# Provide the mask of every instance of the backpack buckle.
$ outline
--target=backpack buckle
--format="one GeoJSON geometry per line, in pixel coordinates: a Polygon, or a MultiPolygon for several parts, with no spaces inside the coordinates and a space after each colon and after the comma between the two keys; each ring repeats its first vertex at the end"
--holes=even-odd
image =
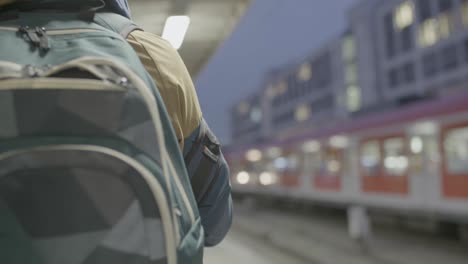
{"type": "Polygon", "coordinates": [[[37,27],[33,29],[27,26],[20,26],[18,30],[19,34],[20,34],[27,37],[27,40],[31,43],[33,48],[39,48],[39,50],[43,52],[47,52],[50,48],[48,37],[46,33],[46,32],[45,28],[41,27],[37,27]]]}

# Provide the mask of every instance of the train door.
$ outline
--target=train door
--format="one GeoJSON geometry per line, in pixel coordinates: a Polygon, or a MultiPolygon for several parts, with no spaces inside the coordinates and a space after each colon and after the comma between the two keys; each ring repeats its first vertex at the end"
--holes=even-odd
{"type": "Polygon", "coordinates": [[[343,149],[336,148],[328,146],[324,147],[321,154],[322,156],[319,173],[317,175],[314,179],[314,184],[316,188],[321,190],[328,191],[340,191],[342,183],[341,178],[343,171],[343,149]]]}
{"type": "Polygon", "coordinates": [[[438,188],[440,170],[439,165],[439,154],[438,139],[436,135],[432,134],[433,135],[411,134],[408,139],[409,147],[409,174],[411,190],[411,193],[416,202],[421,205],[427,205],[438,198],[440,192],[438,188]]]}
{"type": "Polygon", "coordinates": [[[445,198],[456,199],[468,199],[468,123],[463,123],[450,126],[444,127],[441,136],[442,169],[443,176],[442,179],[442,191],[445,198]]]}
{"type": "Polygon", "coordinates": [[[301,172],[300,169],[301,168],[300,163],[300,155],[294,149],[290,149],[285,151],[285,156],[281,159],[285,162],[282,170],[281,181],[281,186],[289,189],[294,188],[294,189],[299,187],[301,182],[300,179],[301,172]]]}
{"type": "Polygon", "coordinates": [[[304,184],[305,188],[314,188],[314,179],[319,176],[318,175],[320,170],[321,164],[321,155],[319,151],[314,151],[316,152],[305,152],[304,157],[304,173],[305,177],[304,184]]]}

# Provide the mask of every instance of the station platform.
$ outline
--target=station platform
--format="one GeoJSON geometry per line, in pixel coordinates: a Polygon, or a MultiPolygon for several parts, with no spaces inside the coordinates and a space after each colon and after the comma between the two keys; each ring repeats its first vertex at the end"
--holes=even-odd
{"type": "Polygon", "coordinates": [[[368,246],[364,247],[349,237],[345,218],[335,216],[289,211],[283,211],[276,209],[245,208],[241,206],[236,206],[235,221],[232,229],[227,238],[218,247],[208,248],[205,252],[205,264],[236,264],[240,263],[265,264],[424,264],[466,264],[468,257],[468,245],[460,241],[427,233],[407,230],[396,227],[385,227],[379,226],[374,228],[372,237],[368,246]]]}

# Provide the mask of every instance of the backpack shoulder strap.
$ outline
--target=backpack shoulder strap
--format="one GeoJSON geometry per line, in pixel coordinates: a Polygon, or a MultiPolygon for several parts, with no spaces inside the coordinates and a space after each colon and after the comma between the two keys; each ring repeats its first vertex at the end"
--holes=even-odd
{"type": "Polygon", "coordinates": [[[104,12],[106,13],[97,13],[94,19],[96,23],[104,27],[121,35],[125,39],[127,39],[128,35],[135,30],[139,30],[143,31],[144,30],[129,19],[120,15],[114,13],[110,13],[104,12]]]}

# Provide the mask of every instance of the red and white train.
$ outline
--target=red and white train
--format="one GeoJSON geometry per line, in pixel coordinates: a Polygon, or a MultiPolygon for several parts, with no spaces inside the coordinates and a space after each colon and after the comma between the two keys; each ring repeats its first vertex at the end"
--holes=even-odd
{"type": "Polygon", "coordinates": [[[397,213],[423,215],[435,219],[468,224],[468,92],[450,97],[417,103],[388,112],[372,114],[345,122],[335,126],[312,130],[308,134],[262,145],[249,146],[234,150],[229,150],[226,156],[231,166],[233,189],[236,194],[309,201],[340,206],[361,205],[371,208],[387,209],[397,213]]]}

